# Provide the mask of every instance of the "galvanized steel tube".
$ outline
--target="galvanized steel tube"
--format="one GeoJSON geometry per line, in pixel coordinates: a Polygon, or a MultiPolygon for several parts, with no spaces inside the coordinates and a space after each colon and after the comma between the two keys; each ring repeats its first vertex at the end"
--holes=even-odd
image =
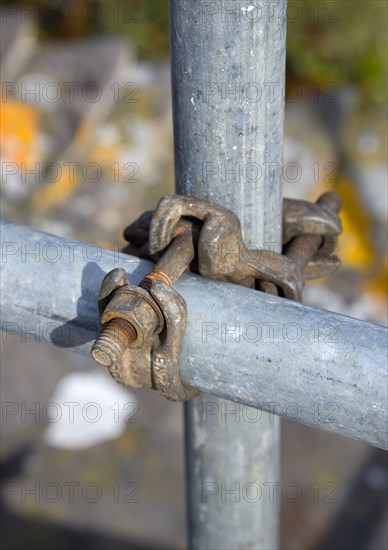
{"type": "MultiPolygon", "coordinates": [[[[205,423],[216,415],[223,420],[233,417],[237,425],[248,424],[261,431],[264,417],[246,405],[269,411],[271,419],[277,414],[292,422],[297,422],[359,440],[383,448],[388,448],[387,423],[387,328],[229,284],[209,280],[193,275],[184,275],[174,285],[186,300],[188,308],[188,324],[182,347],[181,374],[183,382],[210,395],[200,411],[200,421],[205,423]],[[212,395],[241,404],[230,413],[233,403],[221,404],[212,395]]],[[[99,247],[93,243],[85,243],[44,233],[32,228],[1,222],[0,227],[2,239],[0,273],[2,343],[6,345],[8,333],[19,333],[21,343],[27,338],[52,344],[87,355],[100,330],[97,302],[100,285],[106,273],[115,267],[124,267],[132,283],[137,284],[152,266],[150,262],[99,247]]],[[[233,443],[228,453],[239,453],[238,448],[233,443]]]]}
{"type": "MultiPolygon", "coordinates": [[[[270,3],[256,2],[172,0],[170,4],[171,49],[176,189],[178,193],[210,200],[233,210],[240,217],[245,242],[265,249],[269,244],[279,252],[281,239],[282,182],[281,175],[283,136],[286,18],[286,1],[279,0],[270,3]]],[[[260,482],[278,483],[280,476],[279,466],[280,446],[280,421],[262,412],[260,428],[247,422],[237,422],[233,414],[233,404],[204,394],[185,405],[186,433],[186,454],[190,549],[251,548],[275,549],[279,547],[279,504],[265,499],[252,500],[241,493],[245,488],[260,482]],[[202,412],[210,405],[213,410],[232,409],[232,414],[209,414],[204,423],[201,419],[202,412]]],[[[216,311],[209,310],[205,323],[216,323],[216,311]]],[[[205,354],[202,358],[204,367],[209,359],[205,354]]],[[[244,360],[235,356],[236,364],[244,360]]],[[[233,255],[237,251],[224,251],[233,255]]]]}

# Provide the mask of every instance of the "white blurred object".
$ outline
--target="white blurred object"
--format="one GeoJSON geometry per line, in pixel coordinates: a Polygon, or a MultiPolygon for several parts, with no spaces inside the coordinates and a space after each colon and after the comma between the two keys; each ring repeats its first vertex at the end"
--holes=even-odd
{"type": "Polygon", "coordinates": [[[119,385],[105,373],[91,372],[92,373],[74,372],[65,376],[58,384],[50,401],[45,407],[50,423],[43,434],[43,439],[47,445],[52,447],[73,450],[85,449],[109,440],[115,439],[123,434],[126,422],[137,422],[136,415],[139,408],[134,395],[119,385]]]}

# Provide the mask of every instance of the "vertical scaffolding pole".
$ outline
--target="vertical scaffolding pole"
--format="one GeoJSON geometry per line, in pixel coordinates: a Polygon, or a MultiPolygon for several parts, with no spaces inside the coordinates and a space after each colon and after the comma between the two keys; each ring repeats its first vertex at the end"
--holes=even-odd
{"type": "MultiPolygon", "coordinates": [[[[171,0],[170,11],[176,192],[210,200],[233,210],[241,219],[245,243],[258,247],[280,249],[282,200],[281,187],[285,60],[286,0],[258,1],[237,1],[171,0]]],[[[274,490],[279,482],[280,430],[279,419],[246,407],[204,394],[185,406],[187,480],[190,548],[225,549],[257,548],[265,549],[278,548],[279,501],[274,490]]],[[[224,334],[226,338],[242,338],[237,326],[232,333],[224,334]]],[[[229,331],[239,320],[230,319],[229,331]]],[[[224,250],[224,254],[239,252],[224,250]]],[[[241,339],[241,354],[245,342],[241,339]]],[[[211,318],[202,321],[218,321],[211,318]]]]}

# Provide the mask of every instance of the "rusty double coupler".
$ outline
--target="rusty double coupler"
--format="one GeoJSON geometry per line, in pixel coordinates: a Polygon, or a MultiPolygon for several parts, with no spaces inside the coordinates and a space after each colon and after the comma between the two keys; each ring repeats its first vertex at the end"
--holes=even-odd
{"type": "Polygon", "coordinates": [[[233,212],[213,203],[192,197],[174,195],[163,197],[154,212],[146,212],[136,221],[126,228],[124,235],[129,244],[124,251],[144,258],[155,259],[172,242],[179,228],[190,219],[196,252],[195,261],[190,268],[205,277],[255,288],[290,299],[300,301],[305,280],[322,277],[333,273],[340,265],[338,258],[333,254],[337,245],[337,238],[342,229],[338,213],[342,204],[339,197],[335,192],[328,192],[321,196],[315,204],[302,200],[284,199],[283,208],[283,224],[282,255],[273,251],[247,247],[244,243],[239,219],[233,212]]]}
{"type": "Polygon", "coordinates": [[[99,296],[99,310],[103,331],[92,347],[92,355],[98,363],[108,368],[114,379],[122,385],[134,388],[145,387],[154,389],[172,401],[186,400],[198,395],[197,391],[183,385],[180,379],[179,362],[181,344],[186,326],[187,310],[185,301],[172,286],[174,282],[188,266],[193,259],[194,253],[190,228],[186,226],[177,235],[173,243],[151,271],[146,275],[138,286],[130,284],[123,269],[114,269],[106,275],[102,283],[99,296]]]}
{"type": "Polygon", "coordinates": [[[315,204],[304,201],[285,199],[283,206],[283,233],[282,254],[266,250],[259,250],[245,247],[239,219],[233,212],[213,203],[192,197],[173,195],[162,198],[154,212],[147,212],[125,229],[124,236],[129,243],[124,252],[157,261],[156,265],[137,287],[130,284],[124,270],[116,269],[107,274],[102,283],[99,299],[99,308],[103,332],[93,346],[92,355],[98,363],[107,367],[115,379],[125,386],[154,388],[171,400],[185,400],[196,396],[198,392],[183,385],[179,373],[179,360],[181,343],[186,325],[187,314],[185,301],[171,286],[187,268],[211,279],[223,280],[300,301],[305,279],[322,277],[331,273],[339,267],[339,260],[333,253],[342,227],[338,216],[341,204],[337,193],[330,192],[321,196],[315,204]]]}

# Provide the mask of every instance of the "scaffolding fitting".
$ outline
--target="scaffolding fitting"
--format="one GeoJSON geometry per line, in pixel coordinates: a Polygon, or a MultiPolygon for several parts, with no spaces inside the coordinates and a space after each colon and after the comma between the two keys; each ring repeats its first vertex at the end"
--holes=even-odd
{"type": "Polygon", "coordinates": [[[155,389],[169,400],[180,401],[190,399],[198,395],[198,391],[188,388],[181,383],[179,372],[179,362],[181,345],[187,321],[187,309],[185,301],[172,286],[193,259],[194,249],[189,224],[181,226],[172,244],[160,258],[155,267],[146,275],[138,286],[130,285],[124,270],[119,268],[112,270],[105,276],[100,289],[98,306],[103,331],[92,347],[92,355],[99,364],[108,368],[113,378],[122,385],[134,388],[144,387],[155,389]]]}
{"type": "Polygon", "coordinates": [[[178,195],[162,197],[154,213],[145,213],[125,230],[124,234],[129,243],[127,251],[136,253],[157,260],[156,266],[143,279],[138,287],[131,285],[123,269],[114,269],[105,276],[100,289],[98,306],[103,331],[92,347],[92,355],[99,364],[108,368],[113,378],[123,386],[153,388],[172,401],[183,401],[197,396],[198,392],[185,387],[180,380],[179,371],[180,350],[187,320],[186,301],[171,287],[181,274],[189,268],[210,279],[221,280],[252,288],[256,287],[269,293],[300,301],[307,267],[308,275],[316,277],[337,267],[339,262],[332,254],[333,241],[342,230],[339,218],[340,198],[334,193],[325,193],[315,204],[287,199],[284,204],[283,254],[265,250],[252,250],[244,245],[239,217],[230,210],[206,200],[178,195]],[[320,253],[319,263],[314,257],[320,253]]]}
{"type": "Polygon", "coordinates": [[[342,229],[338,215],[341,205],[340,197],[332,191],[321,196],[315,204],[300,200],[285,199],[283,205],[283,255],[270,250],[259,250],[246,246],[243,241],[240,221],[232,211],[208,201],[189,196],[172,195],[163,197],[154,212],[146,212],[125,230],[124,235],[129,244],[125,251],[149,259],[157,259],[184,227],[185,223],[191,225],[196,253],[196,261],[190,266],[191,270],[211,279],[252,287],[293,300],[301,301],[305,279],[319,278],[333,273],[340,265],[339,259],[333,254],[337,246],[337,239],[342,229]],[[185,221],[184,217],[189,218],[193,222],[185,221]]]}

